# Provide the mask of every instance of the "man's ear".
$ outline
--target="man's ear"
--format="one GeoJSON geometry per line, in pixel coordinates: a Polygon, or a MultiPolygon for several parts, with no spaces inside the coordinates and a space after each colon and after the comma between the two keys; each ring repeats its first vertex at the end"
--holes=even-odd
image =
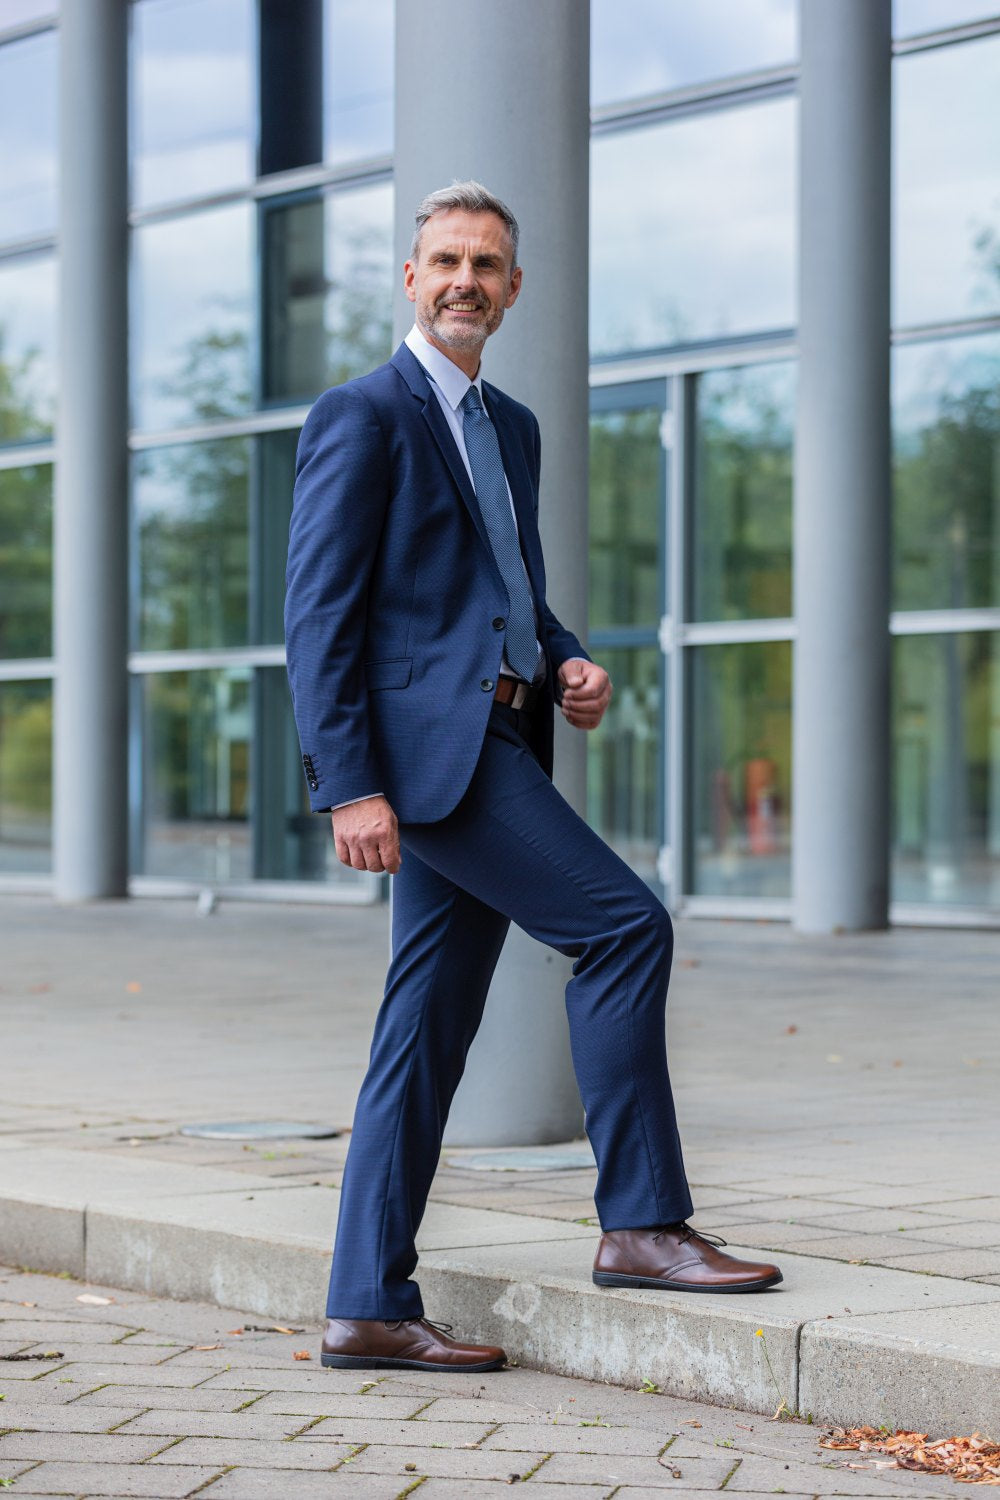
{"type": "Polygon", "coordinates": [[[416,298],[415,279],[416,269],[416,265],[414,261],[408,260],[404,265],[404,289],[407,297],[411,302],[415,302],[416,298]]]}
{"type": "Polygon", "coordinates": [[[522,278],[522,268],[517,266],[512,273],[507,296],[505,302],[505,309],[512,307],[518,296],[521,288],[522,278]]]}

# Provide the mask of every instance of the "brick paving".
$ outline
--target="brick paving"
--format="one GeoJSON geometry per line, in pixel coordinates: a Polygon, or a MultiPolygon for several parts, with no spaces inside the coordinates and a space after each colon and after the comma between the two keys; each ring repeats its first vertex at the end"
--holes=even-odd
{"type": "Polygon", "coordinates": [[[954,1493],[954,1481],[881,1468],[857,1454],[820,1449],[817,1429],[802,1421],[773,1421],[699,1403],[515,1368],[474,1377],[324,1370],[318,1365],[320,1325],[297,1325],[293,1333],[242,1331],[252,1319],[236,1311],[81,1284],[71,1279],[0,1268],[0,1487],[19,1497],[204,1497],[208,1500],[403,1500],[490,1500],[525,1485],[551,1500],[660,1500],[668,1490],[683,1490],[691,1499],[723,1490],[741,1495],[931,1497],[954,1493]],[[97,1304],[80,1302],[81,1295],[110,1299],[97,1304]]]}

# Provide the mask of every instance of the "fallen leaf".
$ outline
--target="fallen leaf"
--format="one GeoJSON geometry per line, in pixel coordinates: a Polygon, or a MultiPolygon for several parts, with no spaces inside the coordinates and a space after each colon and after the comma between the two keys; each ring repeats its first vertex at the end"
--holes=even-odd
{"type": "Polygon", "coordinates": [[[297,1361],[306,1361],[311,1360],[311,1353],[308,1351],[303,1350],[299,1351],[295,1351],[292,1358],[297,1361]]]}
{"type": "Polygon", "coordinates": [[[795,1024],[791,1024],[786,1027],[785,1035],[795,1035],[798,1031],[798,1026],[795,1024]]]}
{"type": "Polygon", "coordinates": [[[215,1343],[216,1344],[200,1345],[193,1346],[194,1350],[200,1352],[204,1352],[221,1349],[221,1344],[215,1343]]]}
{"type": "Polygon", "coordinates": [[[141,993],[142,989],[141,983],[134,981],[127,982],[125,987],[127,992],[132,993],[141,993]]]}
{"type": "Polygon", "coordinates": [[[24,1307],[31,1308],[37,1307],[37,1302],[31,1301],[22,1301],[19,1305],[24,1307]]]}
{"type": "Polygon", "coordinates": [[[111,1305],[115,1299],[90,1293],[78,1294],[76,1300],[83,1304],[97,1306],[111,1305]]]}
{"type": "Polygon", "coordinates": [[[701,1421],[693,1419],[686,1419],[681,1425],[690,1425],[699,1429],[702,1425],[701,1421]]]}
{"type": "Polygon", "coordinates": [[[228,1331],[229,1336],[241,1336],[244,1330],[240,1327],[228,1331]]]}

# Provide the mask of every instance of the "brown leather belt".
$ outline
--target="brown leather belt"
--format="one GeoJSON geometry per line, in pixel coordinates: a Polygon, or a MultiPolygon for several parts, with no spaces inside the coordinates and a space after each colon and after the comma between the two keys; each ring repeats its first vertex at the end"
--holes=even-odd
{"type": "Polygon", "coordinates": [[[534,686],[523,680],[501,675],[498,679],[494,696],[496,701],[524,712],[532,712],[539,699],[542,685],[534,686]]]}

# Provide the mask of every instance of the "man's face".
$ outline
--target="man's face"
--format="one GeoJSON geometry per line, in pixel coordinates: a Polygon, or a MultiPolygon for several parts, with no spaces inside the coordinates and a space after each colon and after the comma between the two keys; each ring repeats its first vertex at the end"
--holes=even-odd
{"type": "Polygon", "coordinates": [[[496,214],[455,209],[434,213],[422,229],[417,260],[406,261],[403,280],[408,298],[415,303],[416,320],[423,334],[443,350],[469,353],[481,349],[489,335],[499,327],[505,310],[513,305],[521,286],[521,270],[512,266],[511,243],[505,224],[496,214]]]}

